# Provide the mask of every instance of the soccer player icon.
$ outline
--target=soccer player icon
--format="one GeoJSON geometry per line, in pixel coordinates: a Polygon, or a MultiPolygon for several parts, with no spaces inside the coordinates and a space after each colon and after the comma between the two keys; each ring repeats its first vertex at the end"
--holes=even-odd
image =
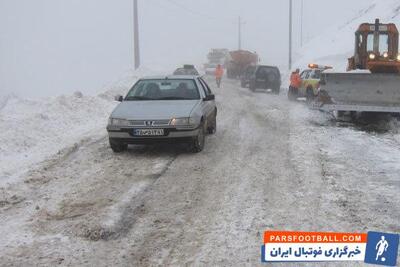
{"type": "Polygon", "coordinates": [[[387,251],[387,249],[389,245],[387,241],[386,239],[385,241],[385,236],[381,236],[381,239],[377,244],[375,249],[377,250],[376,261],[378,261],[379,257],[382,257],[381,260],[384,261],[385,261],[385,258],[382,256],[385,251],[387,251]]]}

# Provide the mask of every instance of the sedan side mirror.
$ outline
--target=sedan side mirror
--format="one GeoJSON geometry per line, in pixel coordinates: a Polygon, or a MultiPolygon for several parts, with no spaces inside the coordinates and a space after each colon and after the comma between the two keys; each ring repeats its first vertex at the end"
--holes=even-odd
{"type": "Polygon", "coordinates": [[[211,101],[215,100],[215,95],[213,94],[209,95],[208,95],[202,100],[207,101],[211,101]]]}
{"type": "Polygon", "coordinates": [[[115,97],[115,101],[122,102],[123,102],[123,96],[119,95],[118,95],[116,96],[115,97]]]}

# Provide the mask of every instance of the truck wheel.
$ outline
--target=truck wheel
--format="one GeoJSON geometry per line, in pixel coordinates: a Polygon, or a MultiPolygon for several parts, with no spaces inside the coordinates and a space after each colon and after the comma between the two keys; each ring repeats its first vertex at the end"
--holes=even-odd
{"type": "Polygon", "coordinates": [[[201,152],[204,148],[205,142],[205,135],[204,122],[200,127],[198,135],[193,139],[192,144],[192,151],[193,153],[197,153],[201,152]]]}
{"type": "Polygon", "coordinates": [[[127,144],[121,142],[111,138],[110,137],[109,142],[110,146],[114,153],[120,153],[127,150],[128,146],[127,144]]]}

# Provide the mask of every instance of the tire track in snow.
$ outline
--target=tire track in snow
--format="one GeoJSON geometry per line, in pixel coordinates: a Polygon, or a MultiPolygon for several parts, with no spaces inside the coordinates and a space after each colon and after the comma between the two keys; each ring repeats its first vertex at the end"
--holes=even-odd
{"type": "Polygon", "coordinates": [[[89,229],[84,230],[83,236],[93,241],[104,240],[106,241],[120,238],[126,235],[133,226],[138,218],[144,213],[143,196],[150,190],[152,186],[158,179],[162,177],[178,156],[177,156],[168,161],[159,173],[153,175],[146,180],[133,184],[129,190],[122,196],[116,205],[109,208],[105,213],[105,218],[101,219],[101,224],[103,225],[93,227],[89,229]]]}

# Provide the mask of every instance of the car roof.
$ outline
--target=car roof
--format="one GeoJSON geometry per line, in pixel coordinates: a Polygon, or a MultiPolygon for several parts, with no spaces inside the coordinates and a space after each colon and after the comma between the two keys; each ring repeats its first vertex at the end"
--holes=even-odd
{"type": "Polygon", "coordinates": [[[177,79],[185,79],[190,80],[195,79],[201,77],[198,75],[167,75],[165,76],[146,76],[139,79],[142,80],[163,80],[172,79],[170,80],[177,79]]]}

